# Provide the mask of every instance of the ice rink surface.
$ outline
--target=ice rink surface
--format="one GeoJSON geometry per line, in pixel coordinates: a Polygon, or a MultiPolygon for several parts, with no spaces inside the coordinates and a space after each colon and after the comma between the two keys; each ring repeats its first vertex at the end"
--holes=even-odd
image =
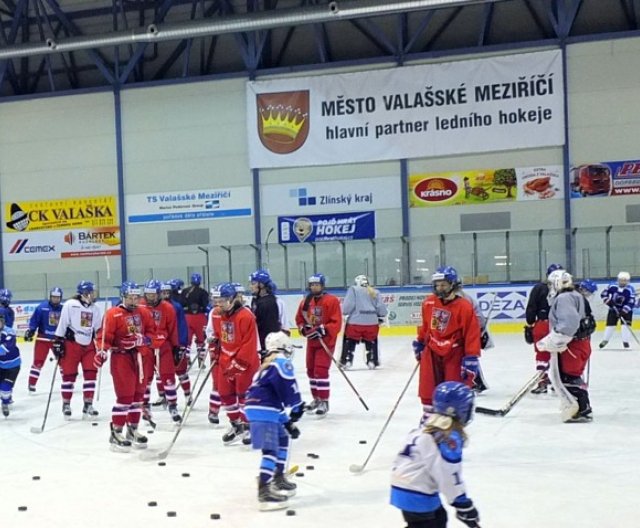
{"type": "MultiPolygon", "coordinates": [[[[227,424],[214,428],[207,423],[207,387],[164,465],[140,460],[140,450],[125,454],[110,452],[108,443],[110,412],[114,397],[108,367],[104,371],[97,427],[80,419],[82,405],[78,382],[72,403],[73,419],[67,423],[62,419],[59,391],[55,391],[45,433],[32,434],[30,428],[41,424],[54,363],[47,362],[35,396],[29,396],[26,389],[32,344],[21,344],[23,362],[9,419],[0,418],[0,444],[2,451],[2,490],[0,494],[0,526],[10,528],[199,527],[250,528],[404,527],[399,511],[388,504],[390,467],[395,453],[401,448],[405,434],[416,425],[421,414],[415,378],[364,473],[350,474],[349,465],[363,463],[415,365],[409,337],[382,337],[383,367],[375,371],[367,370],[359,349],[350,378],[372,410],[367,413],[335,368],[332,372],[331,410],[325,420],[306,415],[299,424],[302,434],[293,444],[289,463],[298,465],[305,476],[296,478],[299,493],[288,502],[297,515],[288,517],[284,511],[258,512],[255,487],[260,454],[240,445],[224,446],[220,438],[227,424]],[[308,458],[307,453],[319,454],[319,459],[308,458]],[[214,513],[221,515],[219,521],[209,518],[214,513]]],[[[468,429],[471,441],[464,453],[464,475],[469,496],[476,502],[483,528],[630,528],[638,525],[636,500],[640,489],[640,427],[639,346],[624,351],[617,335],[606,350],[594,350],[590,375],[594,422],[589,424],[562,424],[556,399],[553,395],[528,396],[505,417],[477,415],[468,429]]],[[[499,408],[534,374],[534,355],[520,335],[496,334],[496,348],[485,352],[482,364],[491,389],[477,399],[477,405],[499,408]]],[[[310,398],[302,351],[294,359],[303,396],[310,398]]],[[[150,449],[164,449],[174,433],[157,431],[149,436],[150,449]]],[[[167,411],[155,411],[156,421],[169,424],[167,411]]],[[[454,518],[449,507],[449,526],[464,526],[454,518]]],[[[593,339],[594,346],[601,336],[597,332],[593,339]]]]}

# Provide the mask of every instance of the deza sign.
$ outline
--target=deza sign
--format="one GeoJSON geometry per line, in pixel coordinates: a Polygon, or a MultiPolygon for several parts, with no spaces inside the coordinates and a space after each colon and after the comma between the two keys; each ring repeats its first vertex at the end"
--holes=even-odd
{"type": "Polygon", "coordinates": [[[291,184],[267,185],[263,187],[261,195],[261,207],[264,215],[269,216],[323,213],[336,213],[397,208],[401,207],[400,193],[400,179],[396,177],[380,177],[345,180],[323,180],[291,184]]]}

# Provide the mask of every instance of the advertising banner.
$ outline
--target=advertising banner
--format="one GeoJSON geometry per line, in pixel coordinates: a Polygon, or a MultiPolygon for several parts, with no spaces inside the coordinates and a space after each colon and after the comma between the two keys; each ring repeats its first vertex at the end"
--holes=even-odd
{"type": "Polygon", "coordinates": [[[3,257],[5,261],[43,260],[50,259],[104,256],[120,255],[121,251],[120,230],[119,226],[91,229],[77,229],[54,231],[40,231],[25,233],[7,233],[3,235],[3,257]]]}
{"type": "Polygon", "coordinates": [[[127,195],[125,201],[126,205],[127,223],[164,222],[186,221],[206,219],[248,217],[252,215],[252,202],[253,198],[251,187],[234,187],[218,189],[194,190],[137,194],[127,195]]]}
{"type": "Polygon", "coordinates": [[[395,159],[443,156],[455,154],[563,145],[564,134],[562,56],[559,50],[547,51],[436,64],[399,67],[363,72],[248,82],[246,92],[249,160],[251,168],[262,168],[340,164],[395,159]]]}
{"type": "Polygon", "coordinates": [[[400,175],[393,177],[363,178],[358,179],[305,182],[288,184],[266,185],[261,188],[261,206],[262,214],[266,216],[277,216],[283,213],[294,215],[306,215],[318,213],[332,213],[376,210],[402,208],[400,175]]]}
{"type": "Polygon", "coordinates": [[[118,225],[117,209],[115,196],[96,196],[89,197],[21,202],[5,202],[5,218],[3,230],[9,233],[82,228],[110,227],[118,225]]]}
{"type": "Polygon", "coordinates": [[[630,160],[628,161],[617,161],[580,165],[572,167],[570,171],[571,198],[640,195],[640,160],[630,160]]]}
{"type": "Polygon", "coordinates": [[[365,212],[363,213],[341,213],[329,215],[288,216],[278,217],[278,234],[280,243],[293,243],[312,242],[365,239],[375,239],[375,212],[365,212]]]}
{"type": "Polygon", "coordinates": [[[484,204],[498,202],[533,201],[551,199],[562,199],[564,195],[564,187],[561,166],[490,169],[477,169],[464,171],[409,175],[409,195],[410,207],[427,207],[457,205],[484,204]]]}

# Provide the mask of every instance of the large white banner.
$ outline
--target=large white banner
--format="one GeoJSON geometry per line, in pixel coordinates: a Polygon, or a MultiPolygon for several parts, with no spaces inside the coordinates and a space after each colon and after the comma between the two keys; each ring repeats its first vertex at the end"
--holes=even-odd
{"type": "Polygon", "coordinates": [[[266,185],[261,188],[261,209],[263,215],[270,216],[304,214],[313,214],[349,212],[401,208],[401,183],[400,176],[392,177],[365,178],[346,180],[331,180],[271,185],[266,185]]]}
{"type": "Polygon", "coordinates": [[[561,51],[549,51],[438,64],[423,65],[357,73],[247,82],[247,121],[250,167],[260,168],[335,164],[433,156],[562,145],[564,140],[563,84],[561,51]]]}
{"type": "Polygon", "coordinates": [[[126,205],[127,223],[168,222],[251,216],[253,199],[251,186],[217,189],[191,190],[127,195],[125,201],[126,205]]]}

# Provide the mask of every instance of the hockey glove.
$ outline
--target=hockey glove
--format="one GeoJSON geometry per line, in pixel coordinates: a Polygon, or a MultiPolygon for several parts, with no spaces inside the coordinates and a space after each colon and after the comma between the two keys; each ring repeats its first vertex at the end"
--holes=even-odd
{"type": "Polygon", "coordinates": [[[305,325],[299,327],[298,329],[300,334],[304,337],[308,337],[308,334],[312,331],[313,327],[309,324],[305,324],[305,325]]]}
{"type": "Polygon", "coordinates": [[[35,330],[33,330],[30,328],[29,328],[25,331],[24,336],[24,340],[25,342],[29,342],[33,340],[35,334],[35,330]]]}
{"type": "Polygon", "coordinates": [[[176,366],[178,366],[184,356],[184,350],[182,347],[176,346],[172,348],[173,359],[175,367],[176,366]]]}
{"type": "Polygon", "coordinates": [[[415,357],[417,361],[420,361],[422,353],[425,347],[424,343],[418,340],[413,340],[412,345],[415,357]]]}
{"type": "Polygon", "coordinates": [[[488,332],[484,329],[481,334],[481,349],[485,349],[489,343],[490,339],[488,332]]]}
{"type": "Polygon", "coordinates": [[[526,343],[531,345],[534,344],[533,327],[527,325],[527,326],[524,327],[524,338],[526,343]]]}
{"type": "Polygon", "coordinates": [[[318,339],[327,335],[326,329],[322,324],[311,329],[305,336],[309,339],[318,339]]]}
{"type": "Polygon", "coordinates": [[[385,324],[385,318],[383,317],[378,317],[378,325],[382,325],[385,324]]]}
{"type": "Polygon", "coordinates": [[[464,356],[462,360],[461,367],[461,377],[463,381],[469,380],[473,382],[473,381],[479,372],[479,358],[476,356],[464,356]]]}
{"type": "Polygon", "coordinates": [[[467,526],[471,528],[475,528],[479,527],[479,514],[473,503],[470,499],[466,499],[466,500],[454,503],[453,505],[456,509],[456,518],[467,526]]]}
{"type": "Polygon", "coordinates": [[[564,352],[567,348],[568,343],[574,338],[571,336],[566,336],[562,334],[556,332],[553,329],[549,334],[537,342],[537,346],[538,350],[542,351],[555,352],[559,353],[564,352]]]}
{"type": "Polygon", "coordinates": [[[291,421],[288,422],[284,424],[284,426],[287,431],[292,439],[298,439],[301,433],[300,432],[299,428],[291,421]]]}
{"type": "Polygon", "coordinates": [[[106,361],[108,356],[108,354],[106,350],[97,350],[93,360],[93,363],[96,368],[97,369],[101,368],[106,361]]]}
{"type": "Polygon", "coordinates": [[[53,342],[51,349],[53,354],[58,360],[64,357],[64,340],[60,338],[56,338],[53,342]]]}
{"type": "Polygon", "coordinates": [[[289,414],[289,418],[291,423],[294,423],[300,420],[304,413],[304,409],[306,404],[303,402],[297,406],[292,408],[289,414]]]}

